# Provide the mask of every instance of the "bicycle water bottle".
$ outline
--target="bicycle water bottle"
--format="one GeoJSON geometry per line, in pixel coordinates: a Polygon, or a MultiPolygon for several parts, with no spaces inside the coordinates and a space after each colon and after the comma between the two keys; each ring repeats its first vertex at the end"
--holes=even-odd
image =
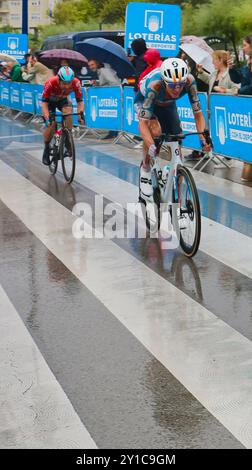
{"type": "Polygon", "coordinates": [[[165,186],[170,172],[170,165],[165,165],[162,171],[162,181],[164,186],[165,186]]]}
{"type": "Polygon", "coordinates": [[[55,133],[55,145],[58,147],[59,146],[60,138],[62,132],[61,129],[59,131],[58,129],[55,133]]]}

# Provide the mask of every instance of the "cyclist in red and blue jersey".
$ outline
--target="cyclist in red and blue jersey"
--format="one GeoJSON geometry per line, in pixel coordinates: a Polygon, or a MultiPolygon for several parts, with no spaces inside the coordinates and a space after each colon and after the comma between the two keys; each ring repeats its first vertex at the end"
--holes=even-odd
{"type": "MultiPolygon", "coordinates": [[[[82,90],[80,81],[74,77],[74,71],[69,67],[65,66],[60,68],[57,75],[46,81],[42,96],[42,112],[45,123],[44,136],[44,141],[45,145],[42,162],[46,165],[50,165],[50,144],[54,131],[54,125],[50,121],[50,112],[54,113],[57,109],[64,114],[70,114],[72,111],[72,105],[68,98],[69,95],[74,91],[77,103],[77,112],[80,113],[78,117],[78,122],[83,123],[83,118],[84,106],[82,90]]],[[[66,118],[67,127],[72,130],[72,117],[70,116],[66,118]]]]}
{"type": "MultiPolygon", "coordinates": [[[[144,144],[144,156],[141,168],[140,183],[140,188],[142,196],[151,201],[152,195],[152,191],[150,165],[150,159],[154,159],[157,154],[157,149],[154,142],[154,138],[159,136],[163,133],[168,134],[178,134],[182,132],[176,105],[176,100],[187,93],[191,104],[195,120],[197,131],[202,133],[205,129],[205,120],[202,112],[198,94],[197,87],[194,77],[189,73],[187,65],[182,59],[176,58],[165,59],[160,68],[153,71],[142,80],[140,84],[140,90],[135,99],[135,103],[139,119],[139,128],[144,144]]],[[[202,149],[206,152],[210,151],[210,146],[205,142],[204,137],[200,134],[202,149]]]]}

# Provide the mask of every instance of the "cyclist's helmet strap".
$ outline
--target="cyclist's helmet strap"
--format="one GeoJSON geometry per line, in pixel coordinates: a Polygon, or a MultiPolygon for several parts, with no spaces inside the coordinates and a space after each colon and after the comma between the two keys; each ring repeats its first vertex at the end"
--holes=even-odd
{"type": "Polygon", "coordinates": [[[165,83],[169,85],[169,84],[184,83],[186,80],[188,76],[189,72],[187,64],[181,59],[177,58],[171,58],[164,60],[160,68],[161,76],[165,83]]]}
{"type": "Polygon", "coordinates": [[[64,66],[60,68],[58,72],[59,79],[64,82],[71,82],[74,78],[74,74],[73,70],[69,67],[68,66],[64,66]]]}

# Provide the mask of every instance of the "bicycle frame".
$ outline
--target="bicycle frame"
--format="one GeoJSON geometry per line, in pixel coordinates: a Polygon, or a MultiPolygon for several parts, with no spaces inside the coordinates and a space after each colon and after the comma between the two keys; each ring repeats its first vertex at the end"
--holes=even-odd
{"type": "Polygon", "coordinates": [[[61,124],[62,128],[66,127],[66,126],[65,122],[67,117],[78,116],[82,116],[82,113],[72,113],[64,114],[50,113],[50,118],[49,116],[50,121],[55,123],[56,127],[57,125],[57,124],[61,124]],[[59,123],[56,120],[57,117],[59,117],[61,118],[61,122],[59,123]]]}

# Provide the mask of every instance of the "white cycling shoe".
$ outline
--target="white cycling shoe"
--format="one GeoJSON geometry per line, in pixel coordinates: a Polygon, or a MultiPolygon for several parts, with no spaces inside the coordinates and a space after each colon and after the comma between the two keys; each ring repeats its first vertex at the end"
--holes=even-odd
{"type": "Polygon", "coordinates": [[[153,190],[151,178],[151,171],[146,171],[141,165],[140,172],[140,197],[144,199],[147,202],[153,202],[153,190]]]}

